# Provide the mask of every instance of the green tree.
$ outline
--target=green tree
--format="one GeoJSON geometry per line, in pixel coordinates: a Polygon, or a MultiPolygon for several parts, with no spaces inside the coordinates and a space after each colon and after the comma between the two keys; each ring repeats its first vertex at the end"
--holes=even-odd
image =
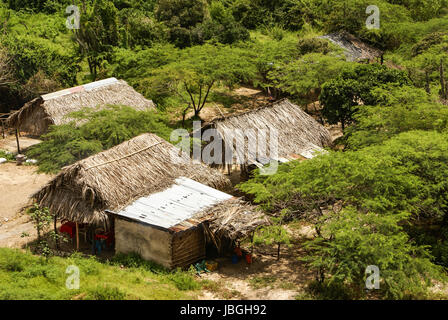
{"type": "Polygon", "coordinates": [[[202,0],[158,0],[155,12],[155,16],[157,20],[163,22],[170,29],[169,33],[170,41],[178,47],[183,48],[199,43],[198,34],[195,34],[195,28],[204,21],[205,18],[208,13],[208,6],[206,1],[202,0]]]}
{"type": "Polygon", "coordinates": [[[80,29],[75,30],[75,39],[78,45],[80,53],[87,58],[92,79],[96,81],[98,74],[98,70],[102,68],[104,62],[110,60],[113,47],[119,45],[118,15],[118,11],[112,2],[107,0],[95,0],[93,6],[84,6],[84,10],[81,14],[80,29]]]}
{"type": "MultiPolygon", "coordinates": [[[[38,204],[34,204],[31,208],[28,209],[28,213],[36,229],[38,238],[37,241],[37,251],[48,259],[54,253],[51,247],[53,243],[54,244],[59,245],[59,241],[64,238],[56,232],[54,230],[50,230],[52,224],[55,218],[48,208],[41,208],[38,204]]],[[[22,234],[23,238],[26,235],[22,234]]]]}
{"type": "Polygon", "coordinates": [[[226,46],[222,46],[205,45],[203,46],[196,46],[183,50],[177,61],[154,71],[149,84],[151,87],[160,88],[165,88],[166,95],[173,94],[179,96],[182,101],[194,110],[194,117],[198,117],[208,100],[211,90],[218,84],[231,87],[237,83],[243,83],[251,78],[254,73],[254,69],[250,62],[240,58],[239,51],[226,46]]]}
{"type": "Polygon", "coordinates": [[[282,245],[290,246],[291,238],[286,229],[282,226],[283,217],[271,217],[272,223],[271,225],[259,227],[256,231],[254,235],[254,239],[253,241],[255,245],[261,245],[259,244],[270,245],[274,244],[277,245],[277,260],[281,259],[280,258],[280,251],[282,245]]]}
{"type": "Polygon", "coordinates": [[[322,91],[319,99],[323,108],[322,112],[324,117],[332,124],[341,122],[343,130],[353,119],[353,116],[361,104],[366,105],[377,105],[378,99],[375,89],[384,86],[401,86],[410,84],[410,81],[404,71],[390,69],[385,66],[376,64],[370,65],[358,65],[354,68],[344,70],[338,78],[326,82],[322,87],[322,91]]]}
{"type": "Polygon", "coordinates": [[[297,98],[302,102],[306,104],[314,102],[318,99],[323,84],[328,81],[337,77],[341,71],[350,66],[343,58],[317,53],[309,53],[290,63],[281,64],[269,73],[268,77],[275,88],[287,93],[292,96],[297,98]]]}
{"type": "Polygon", "coordinates": [[[268,177],[257,175],[252,179],[238,187],[243,191],[254,196],[254,201],[261,204],[267,211],[276,212],[287,209],[298,218],[312,219],[323,214],[323,210],[337,206],[354,206],[361,212],[371,211],[380,214],[409,212],[422,219],[426,217],[440,221],[445,218],[448,206],[447,196],[444,191],[448,186],[446,178],[448,174],[448,144],[446,140],[446,134],[433,131],[409,131],[397,135],[381,144],[372,146],[355,151],[333,152],[319,156],[310,161],[300,162],[293,162],[280,166],[277,174],[268,177]]]}
{"type": "Polygon", "coordinates": [[[426,92],[422,89],[418,89],[411,87],[401,87],[394,90],[384,90],[385,101],[377,106],[363,106],[354,117],[354,124],[346,130],[346,141],[348,149],[360,149],[364,147],[379,144],[400,133],[414,130],[443,131],[447,130],[448,124],[448,111],[445,105],[432,102],[428,99],[426,92]]]}
{"type": "Polygon", "coordinates": [[[380,272],[380,291],[388,299],[423,298],[427,295],[427,289],[434,280],[444,279],[442,269],[431,262],[432,258],[426,247],[418,246],[414,244],[400,226],[400,222],[407,219],[406,214],[395,215],[387,214],[377,214],[373,212],[360,213],[355,208],[349,207],[340,212],[332,215],[321,221],[320,234],[316,238],[305,243],[306,256],[300,260],[305,261],[309,268],[315,271],[322,286],[330,286],[336,284],[350,288],[354,297],[359,298],[365,296],[366,280],[366,268],[373,265],[378,267],[380,272]]]}

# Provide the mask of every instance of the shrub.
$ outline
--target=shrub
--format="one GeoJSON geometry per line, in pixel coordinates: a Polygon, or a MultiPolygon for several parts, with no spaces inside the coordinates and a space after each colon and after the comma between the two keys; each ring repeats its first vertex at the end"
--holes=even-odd
{"type": "Polygon", "coordinates": [[[167,269],[151,261],[144,260],[140,255],[136,253],[128,254],[121,254],[121,253],[114,256],[109,262],[110,264],[118,266],[123,266],[129,268],[142,268],[148,271],[159,273],[167,273],[168,271],[167,269]]]}
{"type": "Polygon", "coordinates": [[[342,288],[346,286],[352,292],[352,296],[356,298],[364,296],[366,278],[365,271],[367,267],[373,265],[378,267],[380,271],[380,290],[388,298],[396,299],[425,297],[427,288],[431,285],[431,280],[439,280],[444,279],[442,269],[432,263],[430,255],[426,247],[418,246],[411,242],[408,236],[398,224],[407,218],[407,214],[378,214],[370,212],[364,214],[353,208],[347,208],[338,213],[333,213],[322,222],[319,236],[305,243],[307,254],[302,260],[306,262],[309,267],[317,272],[322,286],[319,288],[327,294],[336,289],[336,295],[340,294],[342,288]]]}
{"type": "Polygon", "coordinates": [[[118,288],[105,285],[105,286],[98,285],[96,288],[90,289],[87,292],[87,296],[84,298],[87,300],[124,300],[126,296],[126,293],[118,288]]]}

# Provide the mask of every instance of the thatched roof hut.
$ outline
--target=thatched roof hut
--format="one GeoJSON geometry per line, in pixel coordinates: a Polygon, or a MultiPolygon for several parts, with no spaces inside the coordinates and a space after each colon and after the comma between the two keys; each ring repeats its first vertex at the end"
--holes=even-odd
{"type": "Polygon", "coordinates": [[[215,129],[224,143],[224,153],[231,152],[243,161],[242,165],[254,165],[267,164],[266,160],[274,160],[283,162],[299,158],[312,158],[316,152],[323,151],[324,147],[331,145],[331,136],[328,130],[298,106],[292,103],[287,98],[272,104],[247,112],[217,119],[206,125],[202,130],[215,129]],[[266,141],[266,157],[262,159],[259,152],[260,146],[266,141]],[[258,150],[249,148],[244,142],[249,140],[249,144],[258,144],[258,150]],[[271,150],[272,143],[276,143],[275,150],[271,150]],[[277,141],[274,140],[273,130],[277,135],[277,141]]]}
{"type": "Polygon", "coordinates": [[[47,132],[49,126],[53,124],[58,125],[66,123],[71,120],[66,116],[73,112],[86,108],[102,107],[108,105],[126,105],[140,111],[154,109],[155,106],[153,102],[144,98],[141,94],[137,92],[123,80],[118,80],[114,78],[110,78],[84,85],[41,96],[25,104],[22,108],[11,115],[8,120],[8,125],[36,136],[39,136],[47,132]]]}
{"type": "Polygon", "coordinates": [[[345,54],[348,61],[370,61],[372,62],[379,58],[383,55],[382,51],[367,44],[362,41],[356,37],[346,32],[342,32],[338,33],[333,33],[320,37],[328,40],[338,46],[344,49],[345,54]]]}
{"type": "Polygon", "coordinates": [[[109,223],[109,216],[106,211],[118,212],[133,202],[137,199],[165,189],[172,185],[177,178],[183,176],[219,190],[224,191],[232,187],[230,181],[218,171],[199,163],[193,163],[188,155],[184,153],[180,154],[178,149],[166,141],[153,134],[143,134],[108,150],[95,155],[64,168],[57,176],[38,192],[32,196],[39,205],[49,208],[58,218],[80,223],[101,225],[109,223]]]}

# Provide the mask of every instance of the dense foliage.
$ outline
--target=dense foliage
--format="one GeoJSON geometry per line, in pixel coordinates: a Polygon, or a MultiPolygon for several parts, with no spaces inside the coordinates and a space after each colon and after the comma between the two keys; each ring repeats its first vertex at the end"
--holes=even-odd
{"type": "MultiPolygon", "coordinates": [[[[43,138],[44,142],[30,149],[27,156],[38,159],[41,172],[56,172],[62,167],[117,144],[144,132],[153,132],[168,140],[172,124],[199,118],[209,106],[245,104],[243,99],[233,103],[233,88],[244,86],[262,90],[269,99],[289,98],[307,108],[312,103],[314,115],[326,124],[341,125],[345,135],[339,140],[343,147],[305,162],[293,162],[281,165],[277,174],[268,177],[257,175],[239,187],[271,214],[283,217],[281,221],[304,220],[316,226],[316,238],[307,242],[305,262],[318,276],[320,291],[333,286],[349,288],[347,297],[362,297],[366,265],[378,265],[382,273],[381,292],[385,298],[418,298],[424,296],[430,280],[441,279],[439,265],[448,266],[448,184],[448,110],[448,13],[446,0],[378,0],[374,3],[380,10],[380,29],[366,28],[366,8],[373,3],[366,0],[95,0],[78,1],[58,0],[0,0],[0,113],[15,109],[41,94],[112,76],[125,80],[147,98],[157,103],[158,112],[138,112],[126,107],[112,107],[99,111],[86,110],[73,114],[74,122],[53,128],[43,138]],[[340,31],[349,32],[368,44],[384,51],[382,63],[361,64],[346,61],[343,50],[319,36],[340,31]],[[74,3],[81,9],[80,30],[66,29],[66,6],[74,3]]],[[[288,244],[289,240],[281,224],[259,230],[260,242],[288,244]]],[[[108,289],[92,289],[88,297],[108,296],[108,289]]],[[[111,290],[111,296],[122,297],[122,293],[111,290]]]]}

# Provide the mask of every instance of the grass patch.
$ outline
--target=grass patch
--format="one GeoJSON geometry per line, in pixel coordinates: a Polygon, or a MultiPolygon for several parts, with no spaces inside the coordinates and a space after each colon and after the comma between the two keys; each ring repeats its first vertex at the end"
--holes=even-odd
{"type": "Polygon", "coordinates": [[[259,289],[267,287],[272,287],[274,283],[275,283],[277,279],[274,277],[267,276],[263,277],[255,277],[250,279],[249,282],[250,286],[254,288],[255,289],[259,289]]]}
{"type": "Polygon", "coordinates": [[[4,150],[0,150],[0,158],[4,158],[9,161],[14,161],[15,159],[14,160],[14,155],[11,153],[4,150]]]}
{"type": "Polygon", "coordinates": [[[178,270],[171,272],[142,260],[133,254],[129,257],[119,256],[114,261],[100,262],[94,257],[82,257],[79,253],[66,258],[52,257],[47,260],[25,251],[0,248],[0,300],[68,300],[72,299],[83,300],[120,300],[124,299],[159,300],[173,300],[196,299],[201,285],[190,272],[178,270]],[[70,290],[66,288],[67,277],[71,275],[66,273],[67,267],[71,265],[77,266],[80,271],[80,288],[76,290],[70,290]]]}

